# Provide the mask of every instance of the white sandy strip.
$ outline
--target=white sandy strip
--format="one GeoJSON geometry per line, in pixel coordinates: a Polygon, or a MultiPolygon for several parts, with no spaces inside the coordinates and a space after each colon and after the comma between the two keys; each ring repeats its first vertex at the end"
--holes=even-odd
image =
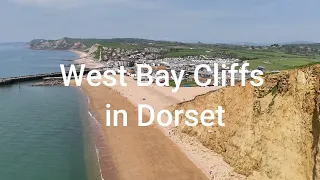
{"type": "Polygon", "coordinates": [[[105,66],[103,64],[93,60],[90,56],[87,55],[87,53],[79,51],[75,51],[73,50],[70,52],[72,52],[78,55],[79,57],[79,59],[74,60],[75,63],[80,64],[85,64],[86,66],[86,68],[100,68],[105,66]]]}
{"type": "MultiPolygon", "coordinates": [[[[172,93],[172,88],[168,87],[159,87],[154,84],[150,86],[146,87],[139,87],[136,85],[136,81],[129,77],[125,77],[125,81],[128,85],[127,87],[123,87],[118,84],[112,88],[120,93],[135,105],[142,104],[147,104],[151,106],[155,111],[157,113],[162,110],[167,108],[169,106],[185,101],[192,100],[195,96],[207,93],[207,92],[215,90],[220,88],[214,87],[198,87],[180,88],[177,93],[172,93]]],[[[163,133],[172,139],[172,140],[189,158],[193,162],[211,179],[219,180],[219,179],[224,180],[230,179],[234,180],[245,179],[245,177],[234,172],[232,167],[230,167],[225,161],[224,163],[223,157],[205,147],[194,139],[187,136],[173,135],[172,131],[172,127],[168,127],[164,128],[159,126],[163,133]]],[[[143,113],[149,115],[149,111],[147,110],[143,113]]],[[[117,82],[119,82],[119,76],[116,76],[117,82]]]]}

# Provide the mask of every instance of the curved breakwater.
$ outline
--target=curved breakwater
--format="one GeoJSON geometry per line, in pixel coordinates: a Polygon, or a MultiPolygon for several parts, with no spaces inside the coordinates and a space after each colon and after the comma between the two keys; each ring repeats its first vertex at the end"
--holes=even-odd
{"type": "MultiPolygon", "coordinates": [[[[15,77],[4,78],[0,78],[0,86],[2,85],[6,85],[15,84],[15,83],[31,81],[40,80],[47,78],[59,77],[60,78],[62,77],[62,73],[60,72],[57,72],[53,73],[47,73],[32,75],[21,76],[15,77]]],[[[84,74],[87,74],[90,70],[86,69],[88,70],[84,70],[84,74]]],[[[78,72],[76,73],[79,73],[79,69],[78,72]]]]}

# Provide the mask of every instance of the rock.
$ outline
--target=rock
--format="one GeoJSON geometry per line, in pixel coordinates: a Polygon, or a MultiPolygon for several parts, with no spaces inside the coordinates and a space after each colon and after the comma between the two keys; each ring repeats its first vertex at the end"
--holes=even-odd
{"type": "Polygon", "coordinates": [[[244,87],[239,86],[231,87],[227,87],[220,91],[211,92],[197,97],[193,100],[181,103],[174,108],[177,110],[186,110],[193,109],[197,111],[216,109],[218,105],[223,105],[225,112],[223,120],[227,127],[205,127],[201,126],[189,127],[182,124],[175,129],[177,133],[195,137],[195,141],[202,143],[206,147],[223,156],[224,160],[234,168],[235,172],[245,175],[250,179],[311,179],[320,180],[320,155],[319,151],[320,147],[319,135],[320,129],[320,65],[315,65],[310,67],[284,71],[279,74],[275,74],[266,76],[263,86],[259,87],[254,87],[248,84],[244,87]],[[267,110],[272,104],[272,112],[267,110]]]}
{"type": "Polygon", "coordinates": [[[88,53],[87,54],[91,56],[92,55],[98,51],[99,46],[102,46],[98,44],[93,45],[91,48],[90,48],[88,53]]]}
{"type": "Polygon", "coordinates": [[[63,80],[48,80],[41,82],[31,85],[32,86],[52,86],[59,85],[63,84],[63,80]]]}
{"type": "Polygon", "coordinates": [[[66,50],[70,49],[73,45],[74,44],[69,44],[65,38],[57,40],[46,40],[42,39],[36,40],[32,40],[29,44],[30,49],[45,50],[66,50]]]}
{"type": "Polygon", "coordinates": [[[82,51],[85,50],[87,48],[83,43],[77,42],[78,43],[74,43],[74,45],[69,49],[74,50],[82,51]]]}

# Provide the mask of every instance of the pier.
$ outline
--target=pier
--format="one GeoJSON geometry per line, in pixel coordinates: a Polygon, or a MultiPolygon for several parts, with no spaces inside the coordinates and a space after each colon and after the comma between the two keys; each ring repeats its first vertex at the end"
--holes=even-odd
{"type": "MultiPolygon", "coordinates": [[[[51,78],[60,78],[62,77],[62,73],[60,72],[57,72],[53,73],[48,73],[32,75],[20,76],[16,77],[0,78],[0,86],[8,85],[17,83],[24,82],[40,80],[51,78]]],[[[84,73],[85,74],[89,73],[90,70],[85,70],[84,73]]],[[[79,71],[76,72],[79,73],[79,71]]]]}

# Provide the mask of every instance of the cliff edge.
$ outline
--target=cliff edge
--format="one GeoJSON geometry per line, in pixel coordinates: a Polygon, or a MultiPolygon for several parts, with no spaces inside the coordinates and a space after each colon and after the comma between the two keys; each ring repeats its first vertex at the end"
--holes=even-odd
{"type": "Polygon", "coordinates": [[[82,51],[88,48],[82,43],[80,42],[71,41],[71,39],[67,38],[62,38],[64,39],[55,40],[51,40],[37,39],[33,40],[29,43],[29,47],[30,49],[41,50],[77,50],[82,51]]]}
{"type": "MultiPolygon", "coordinates": [[[[205,127],[200,125],[195,127],[188,127],[183,123],[175,129],[175,133],[179,133],[194,137],[198,141],[208,148],[222,155],[227,163],[234,167],[235,171],[239,173],[247,176],[247,179],[277,179],[281,180],[290,179],[303,180],[307,179],[320,180],[320,155],[319,150],[320,116],[319,112],[320,100],[320,64],[308,67],[282,72],[278,74],[265,76],[264,86],[258,87],[253,87],[248,83],[246,87],[239,86],[231,87],[227,87],[218,91],[208,93],[204,95],[198,96],[193,100],[179,104],[174,108],[185,110],[194,109],[200,112],[206,109],[216,110],[218,106],[223,106],[225,112],[223,120],[226,125],[225,127],[205,127]]],[[[182,114],[180,119],[186,118],[182,114]]]]}

